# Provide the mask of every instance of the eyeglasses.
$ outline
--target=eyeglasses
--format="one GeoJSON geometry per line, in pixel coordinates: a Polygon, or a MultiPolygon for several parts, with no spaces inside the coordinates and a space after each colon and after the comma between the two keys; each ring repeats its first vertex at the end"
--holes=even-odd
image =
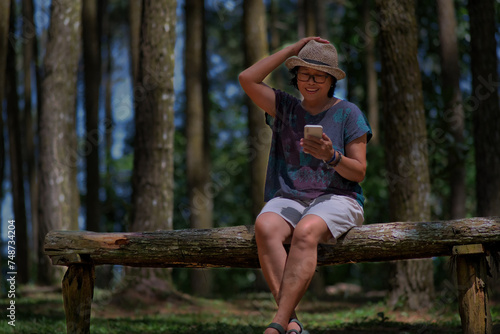
{"type": "Polygon", "coordinates": [[[321,83],[319,84],[325,83],[327,78],[328,78],[328,75],[311,75],[306,73],[300,72],[298,72],[297,75],[297,80],[301,81],[302,82],[308,82],[311,78],[312,77],[314,82],[317,83],[321,83]]]}

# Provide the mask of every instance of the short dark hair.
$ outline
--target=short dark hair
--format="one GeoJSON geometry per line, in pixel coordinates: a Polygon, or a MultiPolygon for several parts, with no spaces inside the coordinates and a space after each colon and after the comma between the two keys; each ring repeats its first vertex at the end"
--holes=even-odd
{"type": "MultiPolygon", "coordinates": [[[[292,76],[291,81],[290,79],[290,84],[297,89],[298,89],[297,79],[298,67],[299,66],[297,66],[293,68],[289,70],[289,71],[292,76]]],[[[332,98],[334,94],[336,86],[337,80],[336,78],[331,75],[330,76],[332,79],[332,84],[328,92],[327,96],[330,98],[332,98]]]]}

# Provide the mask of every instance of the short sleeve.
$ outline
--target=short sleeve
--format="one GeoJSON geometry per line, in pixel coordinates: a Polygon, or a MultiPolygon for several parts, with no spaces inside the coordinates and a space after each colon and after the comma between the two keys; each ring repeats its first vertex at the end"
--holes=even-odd
{"type": "Polygon", "coordinates": [[[372,131],[367,119],[363,112],[359,108],[352,103],[346,121],[344,130],[345,138],[345,145],[356,139],[367,133],[367,143],[369,142],[372,136],[372,131]]]}

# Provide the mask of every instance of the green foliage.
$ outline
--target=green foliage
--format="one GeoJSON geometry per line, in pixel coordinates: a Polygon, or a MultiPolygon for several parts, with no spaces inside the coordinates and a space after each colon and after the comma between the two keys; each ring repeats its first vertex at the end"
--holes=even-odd
{"type": "MultiPolygon", "coordinates": [[[[189,333],[212,334],[219,333],[252,334],[262,333],[274,310],[274,305],[270,295],[241,295],[228,301],[199,299],[186,302],[151,306],[150,308],[137,308],[133,314],[108,304],[104,296],[97,289],[94,302],[90,329],[91,333],[106,334],[153,333],[189,333]]],[[[320,334],[326,334],[340,331],[344,333],[385,333],[389,332],[410,333],[460,333],[460,322],[456,304],[440,304],[439,308],[413,313],[388,310],[384,302],[370,300],[366,298],[358,301],[353,299],[320,301],[306,300],[301,303],[300,316],[301,320],[309,331],[320,334]]],[[[62,299],[60,294],[45,294],[30,297],[24,296],[16,300],[16,327],[10,327],[5,320],[0,323],[0,333],[37,334],[65,333],[66,329],[62,299]]],[[[491,310],[494,327],[494,332],[500,328],[498,317],[500,313],[500,306],[494,303],[491,310]]],[[[0,305],[6,305],[8,299],[0,299],[0,305]]]]}
{"type": "Polygon", "coordinates": [[[108,172],[103,183],[103,187],[106,195],[102,205],[102,210],[104,222],[103,227],[103,231],[126,231],[128,228],[131,197],[132,194],[131,179],[133,164],[133,154],[128,153],[117,159],[112,159],[109,156],[106,162],[108,172]]]}
{"type": "Polygon", "coordinates": [[[389,221],[389,209],[388,205],[389,197],[388,181],[386,178],[385,158],[383,145],[374,145],[369,143],[367,146],[367,170],[365,179],[362,184],[365,200],[364,210],[365,212],[365,224],[385,222],[389,221]]]}

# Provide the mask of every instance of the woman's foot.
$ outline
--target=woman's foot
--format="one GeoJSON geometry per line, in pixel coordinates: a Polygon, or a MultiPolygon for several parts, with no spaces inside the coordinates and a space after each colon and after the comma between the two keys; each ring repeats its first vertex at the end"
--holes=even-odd
{"type": "Polygon", "coordinates": [[[281,325],[279,323],[275,323],[273,322],[267,327],[264,333],[265,334],[286,334],[285,328],[281,325]]]}
{"type": "Polygon", "coordinates": [[[295,318],[291,318],[293,319],[290,319],[287,329],[287,333],[290,334],[300,334],[307,333],[307,331],[304,331],[302,323],[297,319],[295,318]]]}

